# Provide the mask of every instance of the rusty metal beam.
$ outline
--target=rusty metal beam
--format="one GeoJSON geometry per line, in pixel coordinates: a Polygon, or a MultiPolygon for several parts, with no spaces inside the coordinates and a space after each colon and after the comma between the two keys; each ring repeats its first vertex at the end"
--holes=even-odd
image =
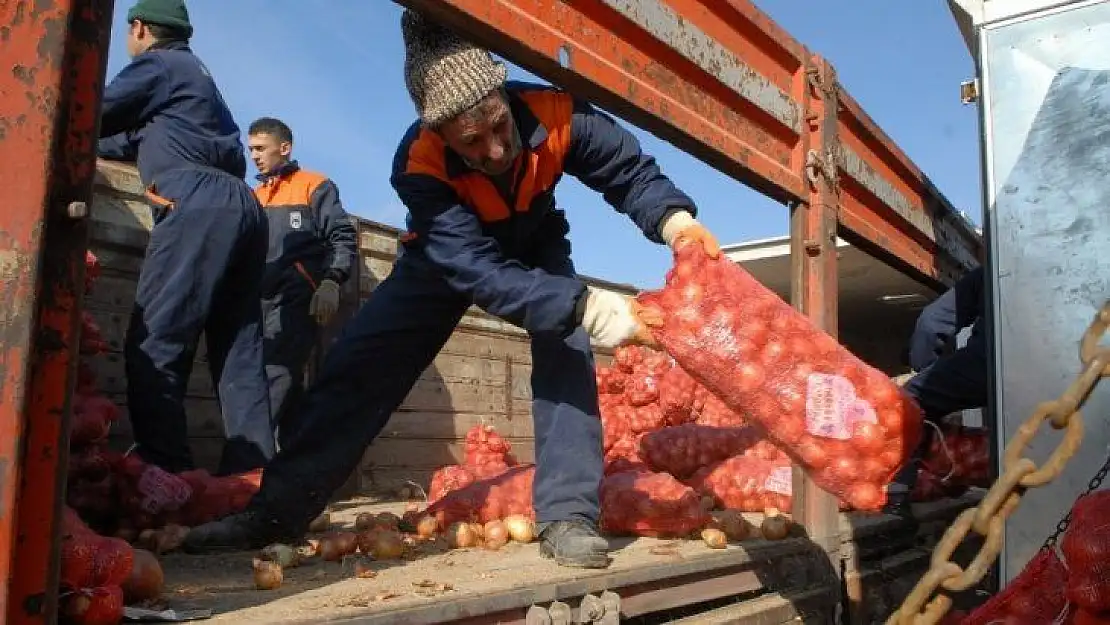
{"type": "MultiPolygon", "coordinates": [[[[809,188],[804,176],[806,119],[795,81],[810,54],[749,0],[396,0],[401,4],[424,11],[523,67],[605,107],[768,196],[786,204],[809,201],[809,188]]],[[[938,286],[976,263],[982,243],[949,203],[838,84],[838,150],[821,156],[844,174],[838,219],[848,238],[916,278],[938,286]]]]}
{"type": "Polygon", "coordinates": [[[851,234],[863,239],[872,249],[901,265],[935,282],[950,283],[969,268],[980,263],[982,240],[931,181],[879,127],[842,86],[838,85],[839,127],[837,131],[840,147],[835,155],[836,165],[843,174],[841,201],[841,222],[851,234]]]}
{"type": "Polygon", "coordinates": [[[86,227],[81,218],[89,200],[94,172],[100,90],[103,86],[113,2],[98,0],[62,0],[31,2],[19,0],[0,4],[0,144],[0,184],[7,200],[0,218],[0,385],[0,611],[9,625],[54,622],[56,613],[59,526],[68,448],[68,411],[79,338],[79,308],[82,300],[86,227]]]}
{"type": "MultiPolygon", "coordinates": [[[[835,168],[822,165],[837,148],[836,128],[837,100],[834,69],[825,59],[814,57],[806,65],[797,86],[796,96],[803,104],[806,125],[803,144],[807,158],[800,170],[807,181],[808,193],[806,200],[791,207],[791,299],[794,307],[808,316],[814,325],[834,337],[838,334],[837,224],[838,190],[835,168]]],[[[837,499],[816,485],[810,477],[795,466],[794,489],[794,517],[805,526],[810,537],[836,560],[831,569],[839,571],[840,518],[837,499]]]]}
{"type": "Polygon", "coordinates": [[[749,3],[711,0],[397,0],[401,4],[423,11],[529,70],[567,88],[646,129],[765,194],[784,202],[805,194],[805,186],[797,171],[800,117],[800,107],[787,95],[805,52],[796,42],[764,36],[773,23],[749,3]]]}

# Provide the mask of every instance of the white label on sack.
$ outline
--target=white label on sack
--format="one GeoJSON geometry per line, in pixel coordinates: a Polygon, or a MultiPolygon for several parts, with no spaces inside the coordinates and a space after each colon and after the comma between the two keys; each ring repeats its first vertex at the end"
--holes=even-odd
{"type": "Polygon", "coordinates": [[[192,495],[192,489],[184,479],[168,473],[156,466],[151,465],[145,469],[138,480],[137,489],[143,496],[142,506],[147,513],[154,514],[176,510],[188,502],[192,495]]]}
{"type": "Polygon", "coordinates": [[[764,486],[765,491],[787,496],[792,496],[793,474],[792,467],[788,466],[783,466],[775,469],[769,474],[765,481],[764,486]]]}
{"type": "Polygon", "coordinates": [[[860,422],[877,423],[877,415],[869,403],[857,397],[854,387],[851,382],[842,376],[820,373],[811,373],[807,380],[806,409],[806,430],[810,435],[839,440],[846,440],[850,438],[854,426],[860,422]]]}

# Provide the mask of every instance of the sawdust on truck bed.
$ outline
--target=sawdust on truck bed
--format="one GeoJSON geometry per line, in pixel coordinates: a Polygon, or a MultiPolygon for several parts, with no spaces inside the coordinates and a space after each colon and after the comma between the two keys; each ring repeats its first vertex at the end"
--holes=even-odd
{"type": "MultiPolygon", "coordinates": [[[[206,622],[255,624],[270,623],[316,623],[333,619],[388,612],[456,598],[502,592],[543,583],[570,581],[650,564],[656,565],[722,551],[709,549],[700,541],[669,541],[642,538],[613,540],[613,565],[603,572],[563,568],[539,556],[537,541],[527,545],[511,543],[495,553],[481,549],[455,550],[418,556],[413,559],[370,563],[378,575],[371,579],[356,578],[349,564],[321,562],[285,570],[284,584],[275,591],[259,591],[254,588],[251,566],[252,552],[214,556],[165,555],[162,559],[166,577],[165,598],[172,609],[212,609],[213,617],[206,622]]],[[[404,509],[402,504],[368,504],[332,512],[333,526],[352,525],[357,513],[388,510],[400,514],[404,509]]]]}

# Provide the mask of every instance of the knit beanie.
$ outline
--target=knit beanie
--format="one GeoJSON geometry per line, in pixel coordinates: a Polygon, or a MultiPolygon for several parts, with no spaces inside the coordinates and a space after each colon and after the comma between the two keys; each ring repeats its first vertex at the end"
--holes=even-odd
{"type": "Polygon", "coordinates": [[[128,23],[139,20],[145,23],[173,28],[182,31],[186,38],[191,37],[193,32],[184,0],[139,0],[128,12],[126,18],[128,23]]]}
{"type": "Polygon", "coordinates": [[[434,127],[471,108],[505,83],[508,74],[504,64],[495,61],[490,53],[463,40],[444,27],[411,10],[406,10],[401,19],[402,32],[406,50],[404,69],[406,86],[421,119],[427,124],[434,127]]]}

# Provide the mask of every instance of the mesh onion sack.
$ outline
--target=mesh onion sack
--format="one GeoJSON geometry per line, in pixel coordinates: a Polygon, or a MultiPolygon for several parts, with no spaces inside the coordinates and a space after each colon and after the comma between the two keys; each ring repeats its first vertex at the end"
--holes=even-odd
{"type": "Polygon", "coordinates": [[[1053,549],[1042,549],[1002,591],[992,597],[962,621],[962,625],[1050,625],[1059,621],[1067,606],[1065,588],[1068,572],[1053,549]]]}
{"type": "Polygon", "coordinates": [[[1060,549],[1066,560],[1069,570],[1067,597],[1079,607],[1092,612],[1110,611],[1110,491],[1099,491],[1081,497],[1073,506],[1071,521],[1067,531],[1060,543],[1060,549]]]}
{"type": "Polygon", "coordinates": [[[675,252],[675,263],[662,290],[640,294],[638,300],[644,307],[663,312],[664,325],[652,329],[655,339],[685,371],[733,410],[766,431],[769,439],[790,455],[824,489],[859,511],[876,511],[885,503],[885,487],[921,439],[922,416],[917,404],[883,373],[868,366],[734,263],[722,256],[712,260],[699,245],[685,245],[675,252]]]}

